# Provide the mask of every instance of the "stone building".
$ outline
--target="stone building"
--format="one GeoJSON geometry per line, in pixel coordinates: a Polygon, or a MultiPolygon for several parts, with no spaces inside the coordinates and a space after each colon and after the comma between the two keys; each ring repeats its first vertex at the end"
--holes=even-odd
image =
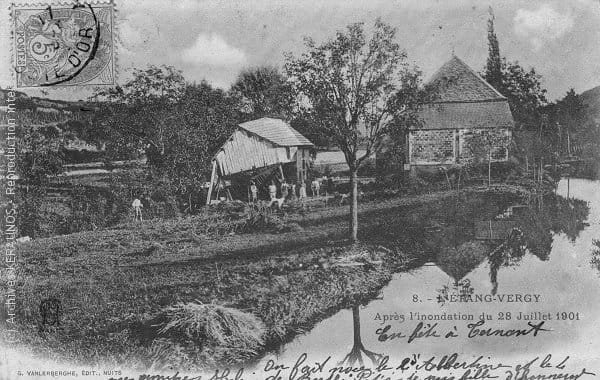
{"type": "Polygon", "coordinates": [[[484,161],[491,157],[492,162],[507,161],[509,156],[509,148],[514,122],[507,99],[496,90],[458,57],[454,56],[434,74],[430,81],[437,89],[437,95],[434,102],[424,106],[420,114],[421,123],[410,128],[406,141],[406,161],[412,172],[419,169],[434,169],[464,164],[482,157],[484,161]]]}

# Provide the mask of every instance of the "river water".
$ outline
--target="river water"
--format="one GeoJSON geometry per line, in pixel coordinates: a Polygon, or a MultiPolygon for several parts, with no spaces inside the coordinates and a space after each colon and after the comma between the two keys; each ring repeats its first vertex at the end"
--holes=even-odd
{"type": "Polygon", "coordinates": [[[499,362],[510,363],[524,357],[551,354],[556,358],[570,356],[569,363],[586,366],[600,365],[600,270],[596,260],[600,255],[593,241],[600,238],[600,182],[578,179],[559,182],[554,202],[532,202],[528,207],[538,215],[521,221],[520,229],[522,236],[516,249],[500,249],[501,240],[490,239],[494,231],[486,238],[486,228],[509,231],[514,225],[514,216],[510,212],[491,221],[481,220],[474,223],[476,238],[445,245],[433,260],[408,272],[396,273],[377,299],[350,309],[342,310],[317,324],[314,328],[266,356],[261,362],[271,359],[281,362],[293,362],[301,353],[309,353],[313,357],[332,357],[332,361],[358,365],[363,361],[367,366],[378,354],[401,358],[415,354],[442,356],[456,352],[467,356],[488,356],[499,362]],[[551,330],[519,337],[469,337],[467,324],[476,322],[483,312],[492,318],[479,328],[526,329],[529,321],[516,318],[534,313],[532,323],[540,323],[539,318],[546,317],[542,328],[551,330]],[[474,316],[474,321],[448,320],[424,320],[424,325],[437,323],[435,328],[440,337],[418,338],[409,343],[407,337],[384,341],[376,331],[389,324],[388,333],[400,333],[408,336],[418,324],[415,314],[436,316],[460,314],[474,316]],[[453,331],[457,337],[444,338],[448,331],[453,331]],[[384,322],[385,315],[399,318],[384,322]]]}

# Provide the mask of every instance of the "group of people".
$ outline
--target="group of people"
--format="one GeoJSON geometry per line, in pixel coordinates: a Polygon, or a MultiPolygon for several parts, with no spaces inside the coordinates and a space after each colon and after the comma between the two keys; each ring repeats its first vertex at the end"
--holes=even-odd
{"type": "MultiPolygon", "coordinates": [[[[307,192],[307,187],[306,182],[302,181],[298,183],[293,182],[288,184],[284,179],[281,183],[278,189],[275,181],[271,181],[270,185],[268,186],[268,190],[270,202],[269,207],[277,201],[279,209],[284,201],[288,199],[303,201],[308,197],[307,192]],[[278,190],[279,190],[280,197],[278,197],[278,190]]],[[[321,182],[316,177],[310,184],[311,190],[311,194],[313,197],[321,195],[321,182]]],[[[254,181],[251,181],[249,191],[250,189],[250,201],[255,204],[258,200],[258,188],[254,181]]]]}
{"type": "MultiPolygon", "coordinates": [[[[273,180],[268,187],[270,203],[269,207],[276,203],[279,209],[287,199],[300,200],[304,206],[304,201],[308,198],[306,182],[302,181],[298,183],[287,183],[284,178],[280,185],[279,191],[280,197],[278,197],[278,188],[273,180]]],[[[321,195],[322,191],[327,195],[327,189],[333,189],[333,181],[324,177],[325,182],[323,188],[320,180],[316,178],[310,182],[311,196],[315,197],[321,195]]],[[[141,221],[143,220],[142,214],[143,204],[139,198],[135,198],[132,203],[133,214],[134,220],[141,221]]],[[[249,186],[250,198],[250,202],[254,203],[258,202],[258,188],[255,182],[251,181],[249,186]]]]}

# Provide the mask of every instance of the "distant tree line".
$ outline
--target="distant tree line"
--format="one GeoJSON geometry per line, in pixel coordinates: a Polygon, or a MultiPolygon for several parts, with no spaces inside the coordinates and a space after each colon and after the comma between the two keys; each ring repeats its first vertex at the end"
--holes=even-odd
{"type": "MultiPolygon", "coordinates": [[[[510,61],[501,56],[499,44],[494,28],[494,17],[490,8],[490,17],[488,21],[488,58],[482,76],[497,90],[507,98],[516,124],[514,140],[516,144],[514,152],[518,158],[533,166],[536,162],[550,164],[563,158],[576,155],[591,162],[600,161],[600,137],[598,127],[581,96],[571,89],[561,98],[553,102],[547,100],[547,90],[542,86],[542,78],[533,67],[526,69],[517,61],[510,61]]],[[[600,174],[597,167],[594,175],[600,174]]]]}

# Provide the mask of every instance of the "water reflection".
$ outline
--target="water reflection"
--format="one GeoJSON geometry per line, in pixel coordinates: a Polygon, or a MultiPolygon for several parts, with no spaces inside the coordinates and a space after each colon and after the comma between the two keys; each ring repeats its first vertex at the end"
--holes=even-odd
{"type": "Polygon", "coordinates": [[[349,353],[340,361],[338,365],[343,365],[352,366],[358,362],[362,367],[364,363],[363,355],[371,360],[371,365],[377,365],[377,364],[383,355],[374,352],[366,349],[363,344],[361,336],[360,317],[360,312],[359,305],[352,306],[353,336],[353,344],[349,353]]]}
{"type": "Polygon", "coordinates": [[[312,331],[295,339],[284,346],[277,356],[284,361],[304,352],[356,362],[372,360],[364,351],[400,357],[414,353],[445,355],[459,349],[466,354],[492,355],[502,361],[509,361],[527,352],[533,355],[570,355],[573,362],[588,363],[598,358],[593,355],[600,351],[600,333],[596,305],[600,303],[598,280],[600,269],[600,242],[593,243],[600,235],[600,195],[597,191],[600,181],[571,180],[571,199],[559,196],[566,193],[566,183],[560,183],[557,194],[526,203],[510,196],[502,197],[484,196],[458,200],[442,205],[427,205],[397,210],[396,215],[383,215],[380,224],[366,231],[368,239],[382,244],[399,245],[423,257],[424,266],[404,273],[397,273],[382,292],[384,299],[371,301],[364,309],[353,308],[341,311],[316,325],[312,331]],[[459,336],[453,340],[436,339],[408,341],[379,342],[375,331],[382,326],[379,315],[397,313],[406,317],[404,322],[392,322],[394,331],[411,332],[418,321],[411,319],[413,314],[427,315],[452,314],[472,315],[476,318],[483,312],[493,316],[489,327],[523,328],[523,320],[498,321],[498,314],[509,312],[514,316],[545,312],[554,314],[559,311],[580,312],[583,318],[576,322],[550,320],[545,324],[553,331],[542,336],[521,338],[517,346],[513,341],[496,338],[468,339],[465,333],[465,324],[459,321],[439,321],[439,328],[445,331],[457,327],[459,336]],[[484,296],[492,301],[452,302],[453,297],[484,296]],[[508,303],[500,300],[508,295],[529,296],[530,301],[508,303]],[[421,301],[415,302],[414,295],[419,295],[421,301]],[[353,337],[348,333],[353,326],[353,337]]]}
{"type": "Polygon", "coordinates": [[[529,204],[517,204],[509,206],[492,218],[485,220],[475,217],[474,225],[464,224],[460,226],[462,231],[460,235],[452,234],[452,238],[448,240],[448,230],[454,231],[457,227],[448,227],[437,231],[445,237],[432,240],[438,242],[435,264],[452,279],[453,287],[444,286],[441,293],[453,291],[463,297],[472,294],[474,289],[465,283],[465,277],[487,259],[490,269],[491,294],[498,294],[498,272],[501,268],[517,266],[526,254],[535,255],[539,260],[547,261],[551,252],[554,235],[563,233],[573,242],[586,225],[585,221],[590,210],[586,201],[574,199],[568,199],[555,195],[546,195],[529,204]],[[468,232],[471,227],[473,232],[468,232]]]}
{"type": "Polygon", "coordinates": [[[594,240],[593,242],[592,257],[590,261],[591,264],[593,268],[594,268],[600,272],[600,240],[594,240]]]}

